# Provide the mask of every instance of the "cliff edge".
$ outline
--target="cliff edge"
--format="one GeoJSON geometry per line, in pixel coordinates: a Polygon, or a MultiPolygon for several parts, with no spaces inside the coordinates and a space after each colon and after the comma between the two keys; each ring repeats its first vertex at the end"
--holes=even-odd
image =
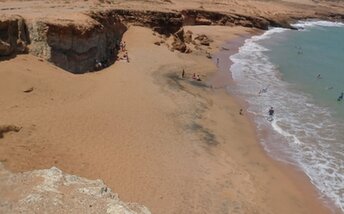
{"type": "Polygon", "coordinates": [[[49,169],[37,170],[21,173],[12,173],[8,171],[0,164],[0,213],[42,213],[96,213],[119,214],[150,214],[150,211],[145,207],[135,203],[125,203],[119,200],[118,195],[115,193],[100,180],[90,180],[73,175],[66,174],[57,168],[53,167],[49,169]]]}
{"type": "MultiPolygon", "coordinates": [[[[240,26],[265,30],[271,27],[293,28],[290,23],[302,19],[320,19],[336,21],[342,21],[344,17],[344,6],[339,3],[328,3],[321,1],[317,3],[293,3],[286,1],[278,1],[271,3],[267,1],[246,1],[242,3],[231,1],[220,3],[205,1],[200,5],[195,1],[191,0],[185,3],[178,1],[166,1],[138,2],[133,5],[129,2],[115,1],[95,1],[85,2],[77,1],[73,3],[56,1],[56,3],[43,4],[36,8],[35,0],[20,2],[22,1],[5,2],[0,8],[0,57],[13,57],[17,54],[30,53],[40,57],[72,73],[82,73],[97,70],[95,65],[100,62],[106,67],[116,62],[119,49],[118,45],[124,32],[132,25],[147,27],[162,35],[173,38],[179,46],[186,47],[175,34],[184,26],[201,25],[240,26]]],[[[188,48],[180,48],[180,52],[187,52],[188,48]]]]}

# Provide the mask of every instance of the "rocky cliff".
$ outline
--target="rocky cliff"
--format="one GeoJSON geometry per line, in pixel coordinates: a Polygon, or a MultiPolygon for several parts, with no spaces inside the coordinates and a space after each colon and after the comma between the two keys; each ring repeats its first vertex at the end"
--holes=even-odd
{"type": "Polygon", "coordinates": [[[269,25],[269,22],[264,18],[248,16],[236,14],[228,14],[210,11],[198,10],[184,10],[180,12],[183,14],[184,20],[184,24],[187,25],[223,25],[232,26],[237,25],[247,27],[254,27],[260,29],[267,30],[269,25]]]}
{"type": "Polygon", "coordinates": [[[3,56],[8,56],[14,53],[26,53],[27,51],[27,45],[30,43],[29,34],[27,27],[23,18],[19,16],[4,16],[0,17],[0,57],[3,56]]]}
{"type": "Polygon", "coordinates": [[[28,23],[28,28],[30,33],[31,43],[29,51],[33,54],[41,57],[68,71],[75,73],[82,73],[93,70],[96,61],[111,63],[115,62],[117,50],[115,48],[116,42],[121,40],[122,34],[126,31],[127,27],[121,23],[118,17],[108,17],[105,19],[101,19],[101,13],[99,16],[99,20],[92,19],[87,17],[86,22],[82,23],[76,23],[72,20],[58,20],[57,22],[51,21],[37,21],[28,23]]]}
{"type": "Polygon", "coordinates": [[[125,214],[150,214],[150,211],[145,207],[135,203],[125,203],[119,200],[118,196],[100,180],[90,180],[72,175],[66,174],[57,168],[53,167],[51,169],[37,170],[21,173],[12,173],[4,169],[0,163],[0,213],[6,213],[8,214],[15,213],[92,213],[125,214]]]}
{"type": "Polygon", "coordinates": [[[343,19],[344,15],[338,14],[318,14],[313,17],[275,17],[274,19],[257,16],[253,16],[231,13],[223,13],[203,10],[193,9],[178,11],[155,11],[120,9],[109,9],[105,10],[91,11],[82,14],[82,20],[57,18],[48,20],[40,19],[24,20],[21,16],[2,17],[0,20],[0,56],[7,56],[29,52],[45,59],[64,69],[73,73],[83,73],[95,70],[96,62],[102,62],[103,66],[108,66],[116,61],[118,46],[123,34],[130,25],[136,25],[148,27],[160,34],[174,37],[176,46],[181,47],[175,49],[183,52],[187,52],[185,45],[175,34],[185,25],[217,25],[234,26],[236,25],[266,30],[269,26],[289,28],[292,28],[289,23],[294,20],[307,18],[324,17],[327,19],[343,19]]]}

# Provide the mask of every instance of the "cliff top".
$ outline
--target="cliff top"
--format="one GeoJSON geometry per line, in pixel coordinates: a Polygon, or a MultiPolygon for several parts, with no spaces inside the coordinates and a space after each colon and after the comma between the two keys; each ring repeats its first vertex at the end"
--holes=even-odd
{"type": "Polygon", "coordinates": [[[138,0],[134,1],[118,0],[39,0],[1,0],[0,7],[1,16],[17,14],[22,16],[26,19],[33,19],[40,18],[56,20],[61,22],[70,20],[82,22],[89,17],[80,14],[90,11],[113,9],[153,10],[154,11],[180,11],[184,9],[199,9],[203,10],[246,15],[253,16],[262,16],[266,18],[272,18],[288,16],[289,17],[313,17],[317,14],[322,13],[344,13],[344,1],[312,0],[247,0],[243,1],[233,0],[203,0],[205,1],[189,0],[186,2],[182,0],[138,0]]]}

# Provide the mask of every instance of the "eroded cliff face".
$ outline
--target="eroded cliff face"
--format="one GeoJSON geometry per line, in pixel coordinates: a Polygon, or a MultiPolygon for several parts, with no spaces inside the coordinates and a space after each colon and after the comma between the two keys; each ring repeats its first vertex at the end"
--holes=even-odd
{"type": "MultiPolygon", "coordinates": [[[[123,34],[129,25],[136,25],[148,27],[161,34],[170,35],[179,30],[183,23],[182,14],[176,13],[145,11],[117,10],[90,12],[85,15],[84,22],[76,22],[73,20],[66,20],[62,19],[56,20],[29,20],[26,25],[29,32],[31,43],[29,47],[29,52],[35,55],[43,58],[64,69],[73,73],[83,73],[95,70],[96,62],[102,62],[103,65],[109,65],[115,62],[119,46],[118,45],[121,40],[123,34]]],[[[2,52],[6,55],[15,54],[16,50],[11,52],[2,52]]],[[[11,35],[9,36],[14,39],[11,35]]]]}
{"type": "Polygon", "coordinates": [[[21,173],[12,173],[4,169],[3,165],[0,162],[0,213],[90,213],[127,214],[150,214],[150,211],[144,206],[134,203],[125,203],[119,200],[118,195],[109,188],[100,180],[90,180],[76,176],[63,173],[62,171],[55,167],[50,168],[52,169],[37,170],[21,173]]]}
{"type": "Polygon", "coordinates": [[[238,25],[246,27],[254,27],[259,29],[266,30],[268,29],[269,23],[266,19],[258,17],[254,17],[241,15],[237,14],[227,14],[209,11],[199,10],[184,10],[180,13],[182,13],[184,17],[184,25],[224,25],[231,26],[238,25]]]}
{"type": "Polygon", "coordinates": [[[8,16],[10,17],[3,16],[5,17],[0,17],[0,57],[3,56],[8,56],[14,54],[23,53],[27,52],[27,46],[30,42],[29,38],[28,33],[24,19],[19,16],[8,16]]]}
{"type": "Polygon", "coordinates": [[[93,12],[87,14],[94,19],[104,24],[109,17],[115,17],[123,23],[127,25],[133,25],[142,26],[150,28],[158,33],[166,35],[172,34],[178,31],[183,25],[183,17],[181,13],[177,12],[167,12],[151,11],[147,11],[127,10],[120,9],[116,10],[109,10],[105,11],[93,12]]]}
{"type": "MultiPolygon", "coordinates": [[[[185,25],[241,25],[249,27],[254,27],[267,30],[268,22],[261,19],[249,19],[238,16],[231,16],[219,13],[196,10],[187,10],[179,12],[142,11],[118,9],[119,10],[93,11],[83,15],[83,23],[76,20],[61,19],[51,20],[28,20],[27,23],[19,16],[12,19],[4,20],[0,26],[1,34],[1,41],[7,41],[1,43],[0,50],[0,55],[9,55],[28,51],[35,55],[43,58],[64,69],[73,73],[83,73],[95,70],[96,62],[102,62],[103,65],[109,65],[115,62],[118,49],[118,45],[124,33],[129,25],[135,25],[148,27],[158,33],[168,36],[174,36],[176,41],[183,47],[186,45],[174,35],[185,25]]],[[[186,47],[177,49],[182,52],[187,51],[186,47]]]]}
{"type": "Polygon", "coordinates": [[[90,18],[86,23],[75,23],[71,21],[54,22],[50,21],[46,22],[41,21],[28,23],[32,42],[29,49],[32,54],[39,56],[70,72],[77,73],[83,73],[94,70],[95,62],[98,61],[105,62],[110,64],[115,61],[117,53],[116,46],[116,42],[121,40],[123,34],[127,28],[117,17],[107,17],[107,19],[99,19],[99,21],[90,18]]]}
{"type": "MultiPolygon", "coordinates": [[[[277,17],[273,19],[269,18],[229,13],[222,13],[218,12],[194,9],[170,12],[162,11],[156,11],[113,9],[93,11],[82,14],[83,18],[79,20],[63,18],[48,20],[39,19],[29,20],[24,20],[21,16],[3,17],[0,20],[0,56],[7,56],[29,52],[35,55],[43,58],[64,69],[73,73],[83,73],[95,70],[95,66],[97,62],[101,62],[105,67],[115,62],[119,46],[123,33],[127,30],[128,26],[133,25],[148,27],[160,34],[173,37],[175,50],[183,52],[189,52],[187,46],[181,38],[177,35],[185,25],[216,25],[233,26],[237,25],[265,30],[270,26],[278,27],[291,28],[290,22],[299,18],[297,17],[277,17]]],[[[321,17],[328,19],[343,19],[344,15],[332,14],[317,14],[321,17]]],[[[301,17],[304,18],[317,18],[315,17],[301,17]]]]}
{"type": "Polygon", "coordinates": [[[114,62],[117,50],[115,48],[116,41],[120,41],[123,34],[126,30],[126,26],[119,22],[119,20],[113,19],[108,21],[108,23],[98,23],[88,28],[80,29],[76,26],[70,25],[66,26],[62,26],[54,24],[49,24],[47,34],[47,43],[51,50],[51,55],[49,60],[53,62],[58,66],[74,73],[82,73],[86,71],[91,71],[94,67],[96,61],[105,61],[110,64],[114,62]]]}

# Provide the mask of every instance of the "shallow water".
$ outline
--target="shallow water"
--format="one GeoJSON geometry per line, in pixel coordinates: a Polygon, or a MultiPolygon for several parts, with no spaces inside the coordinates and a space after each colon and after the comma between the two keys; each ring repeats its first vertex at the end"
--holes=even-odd
{"type": "Polygon", "coordinates": [[[344,32],[344,24],[325,22],[303,22],[295,26],[304,28],[304,30],[296,31],[274,28],[259,36],[246,40],[245,44],[240,48],[238,53],[230,57],[232,63],[231,70],[233,78],[237,83],[235,87],[228,89],[245,99],[249,103],[248,111],[254,115],[263,146],[276,159],[295,165],[306,173],[325,201],[329,199],[344,213],[344,101],[338,102],[337,98],[344,89],[344,32]],[[271,123],[267,119],[267,112],[270,107],[274,107],[275,111],[274,119],[271,123]],[[264,130],[272,130],[269,135],[263,137],[264,130]]]}

